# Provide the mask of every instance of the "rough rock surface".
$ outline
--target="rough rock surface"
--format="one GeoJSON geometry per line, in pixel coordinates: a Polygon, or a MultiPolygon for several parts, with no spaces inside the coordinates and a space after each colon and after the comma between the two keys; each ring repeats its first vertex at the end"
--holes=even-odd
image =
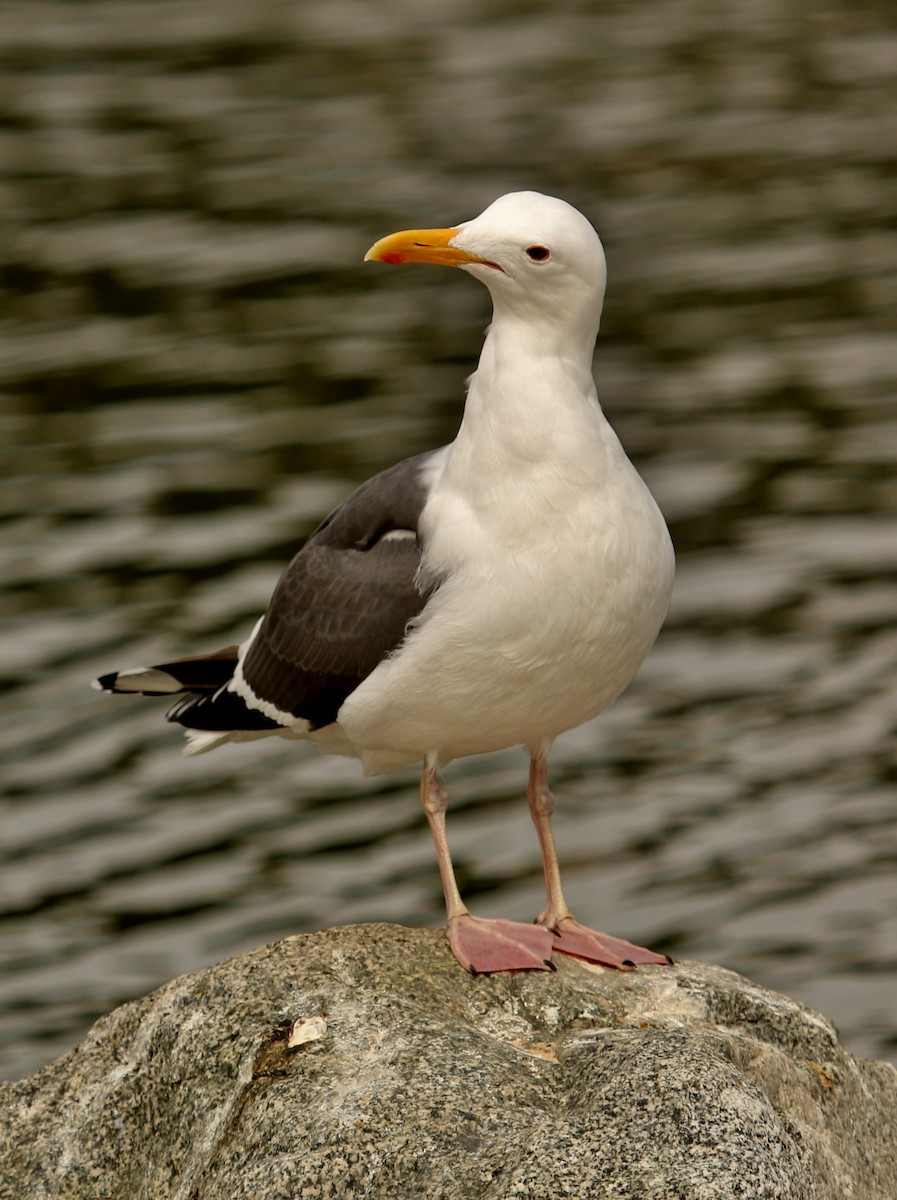
{"type": "Polygon", "coordinates": [[[850,1200],[892,1200],[897,1194],[897,1072],[889,1065],[848,1057],[826,1017],[721,968],[689,963],[621,974],[562,959],[557,973],[470,978],[457,967],[440,932],[365,925],[296,937],[178,980],[100,1020],[82,1045],[32,1078],[0,1088],[0,1193],[3,1197],[93,1200],[316,1200],[354,1198],[638,1198],[642,1200],[850,1200]]]}

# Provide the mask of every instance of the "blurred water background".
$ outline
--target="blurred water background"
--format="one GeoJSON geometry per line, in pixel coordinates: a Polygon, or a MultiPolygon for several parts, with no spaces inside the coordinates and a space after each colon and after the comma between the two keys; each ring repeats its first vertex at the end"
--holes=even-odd
{"type": "MultiPolygon", "coordinates": [[[[679,576],[671,617],[637,683],[609,714],[562,740],[554,755],[557,829],[571,901],[581,919],[681,956],[717,961],[825,1009],[857,1054],[897,1056],[897,823],[895,819],[897,384],[897,16],[871,0],[653,0],[643,3],[560,0],[25,0],[0,5],[0,329],[4,795],[0,817],[0,1066],[7,1077],[27,1073],[76,1043],[96,1016],[176,975],[284,935],[348,921],[442,922],[442,895],[412,771],[364,782],[354,762],[323,758],[304,746],[263,743],[186,761],[160,702],[113,701],[88,690],[94,674],[243,638],[294,547],[354,484],[397,459],[451,439],[488,313],[486,292],[461,273],[361,266],[365,247],[392,229],[464,220],[504,191],[527,186],[563,196],[587,212],[604,238],[611,277],[596,367],[604,408],[665,509],[678,548],[679,576]]],[[[543,904],[538,852],[524,802],[525,758],[510,752],[454,765],[449,829],[463,888],[477,912],[529,920],[543,904]]]]}

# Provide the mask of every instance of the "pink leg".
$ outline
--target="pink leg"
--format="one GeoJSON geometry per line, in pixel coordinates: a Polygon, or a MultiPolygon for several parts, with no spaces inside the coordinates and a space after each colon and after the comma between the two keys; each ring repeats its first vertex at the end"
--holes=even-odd
{"type": "Polygon", "coordinates": [[[552,934],[544,928],[501,920],[474,919],[464,904],[458,889],[446,837],[445,820],[448,796],[439,783],[435,766],[425,761],[421,781],[421,801],[427,816],[436,851],[447,911],[447,930],[450,946],[459,963],[472,974],[524,969],[551,970],[552,934]]]}
{"type": "Polygon", "coordinates": [[[556,848],[551,822],[555,802],[547,783],[547,759],[543,752],[532,754],[528,791],[530,812],[538,833],[546,882],[548,906],[536,919],[537,924],[547,927],[553,935],[553,948],[558,951],[607,966],[625,970],[639,963],[670,964],[669,957],[591,929],[579,923],[570,913],[563,894],[556,848]]]}

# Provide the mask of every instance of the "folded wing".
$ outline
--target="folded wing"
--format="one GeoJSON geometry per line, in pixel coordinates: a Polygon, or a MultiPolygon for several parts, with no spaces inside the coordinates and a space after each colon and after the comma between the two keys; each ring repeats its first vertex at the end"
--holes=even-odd
{"type": "Polygon", "coordinates": [[[211,655],[186,657],[153,667],[109,673],[94,684],[109,693],[183,694],[170,711],[167,718],[193,731],[257,734],[298,727],[313,730],[333,722],[344,700],[404,638],[408,622],[421,612],[429,596],[417,586],[420,553],[418,524],[439,454],[440,450],[405,460],[363,484],[317,528],[283,573],[264,617],[243,647],[230,646],[211,655]]]}

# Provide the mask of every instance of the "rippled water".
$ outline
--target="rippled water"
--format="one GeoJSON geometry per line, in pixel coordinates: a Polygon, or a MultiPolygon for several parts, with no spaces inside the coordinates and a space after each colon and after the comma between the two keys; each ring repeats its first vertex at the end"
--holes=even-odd
{"type": "MultiPolygon", "coordinates": [[[[451,438],[488,313],[485,294],[460,273],[362,267],[365,246],[396,227],[463,220],[503,191],[526,185],[563,195],[587,211],[606,241],[611,281],[596,369],[605,408],[666,512],[680,553],[672,616],[637,683],[609,714],[562,740],[556,751],[557,828],[570,898],[581,918],[680,955],[718,961],[826,1009],[857,1053],[897,1054],[897,824],[895,820],[897,350],[893,87],[897,29],[874,3],[791,5],[782,0],[640,6],[441,0],[437,3],[124,1],[69,4],[32,0],[0,10],[0,202],[4,216],[0,301],[3,729],[0,1041],[5,1075],[23,1074],[75,1043],[95,1016],[175,975],[286,934],[345,921],[441,922],[441,893],[412,771],[364,782],[355,763],[319,757],[307,747],[260,743],[186,761],[159,704],[100,698],[86,686],[97,672],[237,640],[249,629],[293,547],[352,485],[389,462],[451,438]]],[[[527,919],[542,906],[538,852],[523,798],[526,760],[512,752],[455,764],[449,829],[463,887],[478,912],[527,919]]]]}

